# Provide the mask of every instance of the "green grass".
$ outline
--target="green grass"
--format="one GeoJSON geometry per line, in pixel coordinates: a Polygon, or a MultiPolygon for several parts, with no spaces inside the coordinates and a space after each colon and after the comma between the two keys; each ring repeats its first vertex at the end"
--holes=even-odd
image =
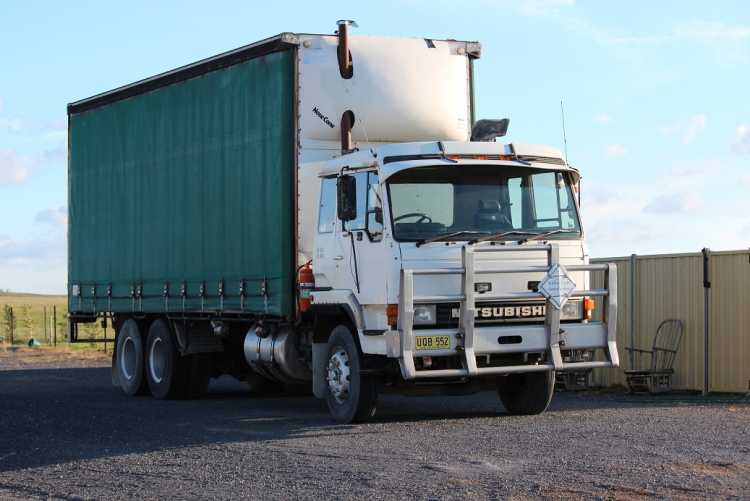
{"type": "MultiPolygon", "coordinates": [[[[15,324],[13,335],[13,345],[26,344],[32,338],[42,344],[48,346],[53,344],[54,325],[57,331],[57,345],[69,346],[67,339],[67,296],[44,295],[17,293],[0,293],[0,342],[10,344],[10,332],[8,319],[6,313],[6,307],[12,308],[14,316],[15,324]],[[52,315],[56,307],[56,320],[52,315]],[[45,307],[47,320],[45,329],[45,307]]],[[[99,322],[92,324],[79,324],[79,338],[103,338],[104,334],[99,322]]],[[[101,348],[101,343],[87,343],[82,345],[69,345],[80,349],[101,348]]],[[[109,326],[106,334],[111,338],[113,333],[109,326]]]]}

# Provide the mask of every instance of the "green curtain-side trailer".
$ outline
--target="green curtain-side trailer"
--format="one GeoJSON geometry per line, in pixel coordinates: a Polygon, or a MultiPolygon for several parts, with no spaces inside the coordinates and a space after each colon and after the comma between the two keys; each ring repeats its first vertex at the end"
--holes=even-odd
{"type": "Polygon", "coordinates": [[[277,43],[262,50],[236,55],[139,84],[101,99],[94,98],[69,105],[69,311],[82,316],[105,312],[240,311],[290,317],[294,316],[296,118],[294,49],[277,43]]]}

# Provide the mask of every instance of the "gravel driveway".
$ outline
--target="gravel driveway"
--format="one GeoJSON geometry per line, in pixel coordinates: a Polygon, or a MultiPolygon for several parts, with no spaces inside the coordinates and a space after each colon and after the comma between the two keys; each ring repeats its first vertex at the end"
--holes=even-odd
{"type": "Polygon", "coordinates": [[[231,379],[214,381],[208,398],[198,401],[157,401],[147,397],[126,398],[110,386],[108,368],[0,370],[0,499],[55,498],[159,499],[164,498],[344,499],[349,498],[386,499],[523,498],[674,498],[679,499],[750,498],[750,398],[735,396],[689,396],[653,397],[605,393],[557,394],[549,411],[539,417],[506,416],[495,394],[483,393],[468,397],[383,397],[376,423],[335,427],[328,418],[324,404],[310,397],[253,397],[231,379]]]}

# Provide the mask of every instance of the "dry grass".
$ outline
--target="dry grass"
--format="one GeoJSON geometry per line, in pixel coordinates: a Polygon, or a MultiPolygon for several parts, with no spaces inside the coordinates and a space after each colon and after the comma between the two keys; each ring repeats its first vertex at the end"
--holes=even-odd
{"type": "Polygon", "coordinates": [[[78,349],[70,347],[60,347],[56,348],[46,347],[33,348],[0,346],[0,371],[7,370],[18,370],[38,368],[68,368],[109,366],[111,362],[111,351],[107,353],[100,351],[78,349]]]}

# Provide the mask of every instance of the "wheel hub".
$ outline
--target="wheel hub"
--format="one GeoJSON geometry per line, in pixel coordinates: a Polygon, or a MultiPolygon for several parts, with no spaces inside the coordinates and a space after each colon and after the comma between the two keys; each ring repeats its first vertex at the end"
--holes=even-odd
{"type": "Polygon", "coordinates": [[[122,375],[127,381],[132,380],[135,374],[136,361],[137,353],[134,341],[129,337],[127,337],[122,346],[122,352],[120,356],[120,367],[122,375]]]}
{"type": "Polygon", "coordinates": [[[339,349],[330,356],[327,367],[327,381],[329,391],[336,401],[340,403],[346,400],[349,396],[350,384],[350,377],[351,373],[349,365],[349,357],[344,349],[339,349]]]}
{"type": "Polygon", "coordinates": [[[163,379],[166,366],[166,352],[161,339],[157,338],[151,346],[149,357],[149,368],[153,382],[160,383],[163,379]]]}

